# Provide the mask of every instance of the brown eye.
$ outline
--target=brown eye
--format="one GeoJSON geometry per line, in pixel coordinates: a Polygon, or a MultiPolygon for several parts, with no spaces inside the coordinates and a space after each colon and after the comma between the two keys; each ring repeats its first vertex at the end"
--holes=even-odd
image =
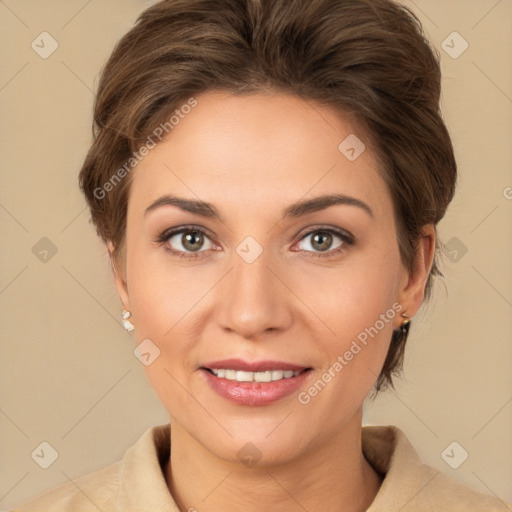
{"type": "Polygon", "coordinates": [[[175,253],[185,253],[204,252],[213,248],[213,244],[207,235],[200,230],[187,228],[168,233],[165,237],[165,243],[168,245],[170,250],[175,253]]]}
{"type": "Polygon", "coordinates": [[[188,233],[182,234],[181,242],[184,248],[191,251],[196,251],[200,249],[203,244],[204,240],[204,236],[200,233],[196,232],[192,232],[188,233]]]}
{"type": "Polygon", "coordinates": [[[302,247],[303,250],[312,250],[315,252],[323,252],[339,248],[341,246],[345,243],[341,235],[327,230],[319,230],[309,233],[301,239],[301,243],[310,239],[310,241],[306,243],[306,247],[302,247]],[[333,242],[337,238],[341,241],[333,247],[333,242]]]}
{"type": "Polygon", "coordinates": [[[355,244],[355,239],[353,235],[347,231],[323,226],[310,231],[303,236],[298,243],[299,251],[303,251],[303,256],[321,258],[335,257],[339,256],[355,244]]]}

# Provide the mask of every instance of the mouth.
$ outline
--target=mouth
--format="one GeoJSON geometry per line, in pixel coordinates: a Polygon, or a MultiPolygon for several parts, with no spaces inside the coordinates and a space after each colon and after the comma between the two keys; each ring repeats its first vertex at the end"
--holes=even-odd
{"type": "Polygon", "coordinates": [[[228,380],[240,382],[274,382],[295,377],[309,369],[304,369],[299,371],[285,370],[269,370],[256,372],[236,370],[234,369],[217,369],[203,368],[219,378],[224,378],[228,380]]]}
{"type": "Polygon", "coordinates": [[[199,368],[210,388],[222,397],[236,404],[255,406],[268,405],[284,398],[296,391],[302,386],[313,368],[279,361],[271,361],[249,362],[237,359],[231,359],[222,361],[207,363],[199,368]]]}

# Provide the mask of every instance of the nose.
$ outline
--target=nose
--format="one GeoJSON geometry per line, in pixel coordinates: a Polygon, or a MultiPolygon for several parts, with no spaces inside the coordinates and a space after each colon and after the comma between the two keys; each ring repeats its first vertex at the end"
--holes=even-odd
{"type": "Polygon", "coordinates": [[[224,331],[235,333],[246,339],[260,339],[270,332],[285,331],[292,323],[292,293],[286,285],[286,279],[276,271],[265,250],[253,263],[248,263],[236,253],[233,256],[233,268],[225,278],[219,291],[218,318],[219,325],[224,331]]]}

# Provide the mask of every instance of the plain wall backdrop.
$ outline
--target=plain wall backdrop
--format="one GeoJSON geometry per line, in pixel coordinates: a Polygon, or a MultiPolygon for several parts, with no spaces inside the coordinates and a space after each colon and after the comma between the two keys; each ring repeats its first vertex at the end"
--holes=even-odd
{"type": "MultiPolygon", "coordinates": [[[[77,175],[91,140],[92,100],[99,72],[115,44],[151,2],[139,0],[0,0],[1,73],[0,78],[1,159],[0,206],[2,241],[0,276],[1,353],[0,364],[0,507],[6,510],[58,485],[113,463],[149,427],[169,421],[166,412],[148,384],[141,364],[133,355],[135,340],[120,325],[121,306],[114,289],[105,248],[97,238],[78,187],[77,175]],[[59,457],[45,470],[37,459],[41,442],[49,442],[59,457]]],[[[396,390],[386,392],[365,407],[366,424],[396,424],[406,433],[424,461],[467,485],[512,502],[512,222],[512,58],[512,0],[417,0],[405,2],[420,18],[432,44],[440,50],[443,75],[442,111],[455,147],[460,176],[457,194],[438,230],[445,245],[442,269],[446,278],[437,281],[431,302],[414,318],[406,354],[404,378],[396,380],[396,390]]]]}

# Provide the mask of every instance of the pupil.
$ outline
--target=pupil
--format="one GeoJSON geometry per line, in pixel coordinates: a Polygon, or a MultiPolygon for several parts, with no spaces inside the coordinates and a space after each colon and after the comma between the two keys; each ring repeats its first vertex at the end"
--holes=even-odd
{"type": "Polygon", "coordinates": [[[199,249],[201,244],[197,245],[198,240],[201,241],[202,236],[203,235],[197,232],[190,232],[185,235],[185,241],[183,244],[188,250],[195,251],[199,249]],[[195,244],[196,246],[193,245],[195,244]]]}
{"type": "Polygon", "coordinates": [[[331,243],[332,236],[328,233],[322,232],[318,232],[313,238],[313,246],[314,246],[319,250],[323,251],[328,249],[331,243]],[[319,240],[320,242],[320,247],[316,246],[316,242],[319,240]],[[323,244],[322,242],[323,239],[323,244]]]}

